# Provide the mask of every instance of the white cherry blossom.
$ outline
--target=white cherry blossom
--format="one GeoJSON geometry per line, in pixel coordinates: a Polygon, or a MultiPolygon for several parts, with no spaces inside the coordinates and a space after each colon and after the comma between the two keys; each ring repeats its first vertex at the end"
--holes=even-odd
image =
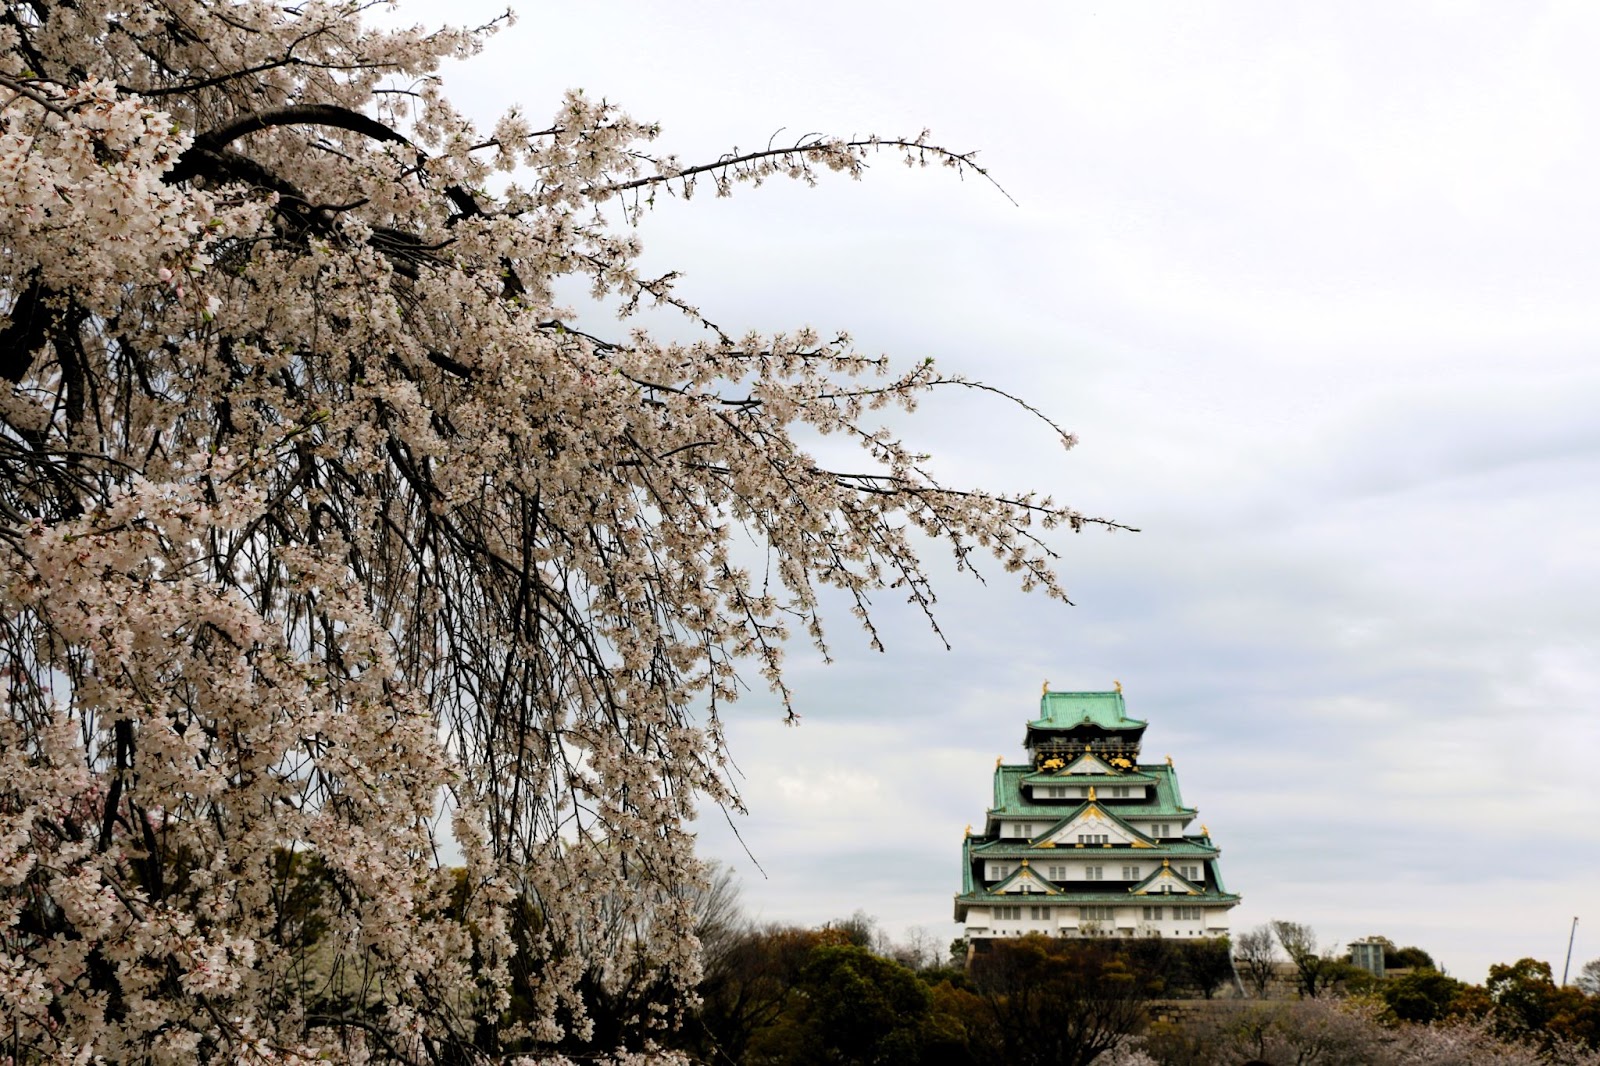
{"type": "Polygon", "coordinates": [[[438,61],[474,53],[487,31],[371,30],[353,4],[190,0],[17,0],[0,23],[0,771],[0,1053],[20,1062],[536,1061],[578,1052],[638,1062],[698,974],[687,889],[703,876],[687,823],[699,803],[739,809],[724,750],[724,714],[757,677],[791,708],[781,664],[791,634],[825,647],[818,590],[841,589],[870,635],[869,596],[890,587],[928,610],[934,601],[916,537],[941,539],[966,569],[989,555],[1031,587],[1062,596],[1042,531],[1094,522],[1050,500],[942,485],[918,450],[868,420],[937,388],[983,388],[920,362],[903,369],[808,328],[731,337],[676,292],[673,277],[640,276],[637,223],[654,198],[838,171],[857,178],[874,152],[981,173],[972,160],[919,137],[810,140],[695,164],[651,153],[657,128],[576,92],[544,124],[516,113],[479,132],[440,93],[438,61]],[[642,965],[664,988],[614,1048],[597,1048],[583,989],[609,988],[642,965]],[[552,297],[572,277],[598,300],[675,308],[702,331],[694,343],[668,342],[552,297]],[[827,469],[798,445],[802,428],[857,443],[863,454],[849,472],[827,469]],[[601,900],[630,900],[623,951],[601,900]],[[769,564],[755,574],[735,544],[749,536],[769,564]]]}

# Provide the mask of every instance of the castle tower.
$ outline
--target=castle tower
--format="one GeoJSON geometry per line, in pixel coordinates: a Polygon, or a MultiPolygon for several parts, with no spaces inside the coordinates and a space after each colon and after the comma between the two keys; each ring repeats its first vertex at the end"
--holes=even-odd
{"type": "Polygon", "coordinates": [[[962,891],[955,899],[955,920],[965,924],[968,941],[1038,932],[1053,936],[1154,936],[1186,938],[1227,935],[1229,910],[1241,900],[1223,887],[1216,848],[1206,827],[1195,823],[1198,810],[1184,805],[1170,755],[1163,763],[1140,763],[1140,748],[1147,722],[1128,718],[1120,684],[1110,692],[1043,692],[1039,717],[1026,723],[1024,763],[996,762],[993,800],[981,835],[969,830],[962,846],[962,891]]]}

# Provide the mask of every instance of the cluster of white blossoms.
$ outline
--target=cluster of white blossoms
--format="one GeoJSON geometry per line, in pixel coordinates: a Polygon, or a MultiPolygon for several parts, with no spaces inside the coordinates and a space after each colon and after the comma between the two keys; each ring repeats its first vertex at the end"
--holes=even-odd
{"type": "Polygon", "coordinates": [[[669,278],[640,277],[635,223],[652,196],[834,169],[857,175],[873,151],[972,168],[922,139],[810,142],[691,165],[647,153],[656,130],[577,93],[540,129],[514,114],[480,134],[439,94],[437,62],[474,52],[483,32],[373,31],[355,4],[195,0],[17,0],[0,21],[0,1022],[0,1054],[14,1062],[489,1061],[600,1051],[589,991],[654,973],[654,993],[616,1040],[643,1051],[697,977],[691,895],[702,874],[686,824],[697,802],[739,807],[725,772],[722,715],[753,674],[788,701],[780,661],[792,625],[820,644],[819,589],[844,589],[866,625],[869,594],[889,587],[931,606],[915,536],[992,554],[1030,586],[1061,593],[1038,529],[1090,521],[1045,499],[944,487],[912,448],[863,420],[939,386],[976,387],[922,363],[903,373],[808,330],[730,338],[677,296],[669,278]],[[665,303],[705,328],[699,343],[660,343],[636,329],[611,338],[551,297],[566,276],[625,309],[665,303]],[[868,460],[852,474],[827,470],[796,444],[797,426],[857,441],[868,460]],[[770,564],[758,575],[740,565],[735,536],[760,543],[770,564]],[[604,899],[637,901],[618,931],[604,899]],[[483,191],[498,169],[515,182],[493,197],[483,191]]]}

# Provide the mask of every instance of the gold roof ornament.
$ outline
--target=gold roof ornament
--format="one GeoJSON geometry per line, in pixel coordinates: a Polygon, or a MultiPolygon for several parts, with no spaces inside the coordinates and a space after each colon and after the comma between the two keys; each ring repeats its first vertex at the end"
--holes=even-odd
{"type": "Polygon", "coordinates": [[[1170,868],[1170,859],[1163,858],[1162,863],[1163,868],[1170,868]]]}
{"type": "Polygon", "coordinates": [[[966,826],[964,836],[969,837],[972,835],[972,826],[969,822],[966,826]]]}
{"type": "MultiPolygon", "coordinates": [[[[1000,768],[1003,762],[1003,755],[997,755],[997,757],[995,765],[996,769],[1000,768]]],[[[1169,761],[1170,763],[1170,756],[1169,761]]]]}
{"type": "Polygon", "coordinates": [[[1049,691],[1048,686],[1048,679],[1043,681],[1041,692],[1041,695],[1047,695],[1049,691]]]}
{"type": "Polygon", "coordinates": [[[1206,824],[1202,823],[1201,828],[1203,837],[1210,838],[1209,828],[1206,824]]]}
{"type": "Polygon", "coordinates": [[[1169,754],[1165,756],[1166,763],[1169,767],[1173,766],[1173,757],[1169,754]]]}
{"type": "Polygon", "coordinates": [[[1119,680],[1114,680],[1114,686],[1116,693],[1120,695],[1123,691],[1122,684],[1119,680]]]}
{"type": "Polygon", "coordinates": [[[1089,786],[1088,798],[1089,802],[1095,802],[1097,799],[1096,789],[1093,785],[1089,786]]]}

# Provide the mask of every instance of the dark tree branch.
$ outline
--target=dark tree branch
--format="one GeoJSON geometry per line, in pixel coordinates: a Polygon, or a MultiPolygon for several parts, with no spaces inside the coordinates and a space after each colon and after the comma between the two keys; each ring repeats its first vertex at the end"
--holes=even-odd
{"type": "Polygon", "coordinates": [[[336,105],[320,104],[303,104],[250,113],[198,136],[165,177],[166,183],[175,184],[203,173],[201,161],[218,155],[232,142],[250,134],[274,127],[290,125],[315,125],[343,129],[365,135],[381,142],[409,143],[404,137],[386,125],[365,115],[336,105]]]}
{"type": "Polygon", "coordinates": [[[0,377],[15,384],[22,381],[32,363],[34,355],[46,342],[50,313],[47,305],[54,293],[40,282],[38,271],[33,271],[29,277],[28,284],[18,296],[10,314],[11,321],[0,334],[0,377]]]}

